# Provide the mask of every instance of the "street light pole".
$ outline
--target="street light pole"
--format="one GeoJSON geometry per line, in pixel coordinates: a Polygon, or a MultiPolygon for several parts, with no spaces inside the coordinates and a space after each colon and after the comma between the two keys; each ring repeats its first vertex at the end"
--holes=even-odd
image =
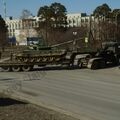
{"type": "Polygon", "coordinates": [[[76,49],[76,38],[77,32],[75,30],[73,33],[74,37],[73,44],[73,51],[77,50],[76,49]]]}

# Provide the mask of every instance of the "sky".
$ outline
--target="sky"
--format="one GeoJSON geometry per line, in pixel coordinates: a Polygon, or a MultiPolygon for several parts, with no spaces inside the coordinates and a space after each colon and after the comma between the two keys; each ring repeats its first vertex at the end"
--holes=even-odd
{"type": "MultiPolygon", "coordinates": [[[[67,11],[67,13],[84,13],[91,14],[97,6],[104,4],[102,3],[107,3],[112,9],[116,8],[120,8],[120,0],[5,0],[6,2],[6,15],[7,17],[12,16],[15,18],[19,18],[21,15],[23,10],[26,9],[30,11],[34,16],[36,16],[39,9],[41,7],[45,5],[51,5],[51,3],[57,2],[62,4],[66,7],[67,11]]],[[[1,13],[2,17],[4,17],[4,13],[3,0],[0,0],[0,15],[1,13]]]]}

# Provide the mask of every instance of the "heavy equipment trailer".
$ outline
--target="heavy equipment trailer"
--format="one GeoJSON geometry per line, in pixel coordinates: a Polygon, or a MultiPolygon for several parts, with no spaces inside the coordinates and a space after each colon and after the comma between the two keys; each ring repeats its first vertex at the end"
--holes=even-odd
{"type": "Polygon", "coordinates": [[[0,62],[0,66],[3,70],[4,71],[9,72],[7,71],[12,71],[17,72],[22,70],[23,71],[29,71],[33,69],[35,65],[39,66],[54,65],[60,65],[75,66],[79,66],[79,59],[81,54],[77,52],[67,52],[66,50],[54,49],[53,49],[49,47],[50,48],[40,49],[30,50],[26,50],[22,52],[16,54],[12,54],[12,52],[10,56],[7,60],[5,59],[6,60],[1,60],[0,62]]]}
{"type": "Polygon", "coordinates": [[[35,65],[39,66],[54,65],[66,65],[72,67],[76,66],[77,67],[81,68],[83,67],[87,67],[91,69],[95,69],[102,68],[106,67],[108,64],[118,65],[120,62],[120,43],[114,42],[107,42],[102,44],[102,49],[98,50],[100,51],[92,52],[85,52],[77,51],[67,52],[66,50],[54,49],[50,47],[47,47],[40,49],[35,48],[34,50],[25,50],[22,52],[15,54],[11,54],[9,58],[10,59],[0,61],[0,66],[3,70],[4,71],[13,71],[17,72],[22,70],[23,71],[29,71],[33,69],[35,65]]]}

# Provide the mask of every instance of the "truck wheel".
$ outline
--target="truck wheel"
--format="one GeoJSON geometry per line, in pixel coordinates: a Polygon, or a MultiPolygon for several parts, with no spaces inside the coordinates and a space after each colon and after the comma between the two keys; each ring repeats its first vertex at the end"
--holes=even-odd
{"type": "Polygon", "coordinates": [[[105,61],[100,61],[100,66],[99,64],[100,68],[105,68],[106,64],[105,61]]]}
{"type": "Polygon", "coordinates": [[[98,69],[99,65],[98,67],[98,61],[93,61],[92,66],[91,64],[91,69],[96,70],[94,69],[98,69]]]}
{"type": "Polygon", "coordinates": [[[25,65],[27,66],[22,66],[22,70],[26,72],[30,71],[33,67],[31,66],[29,66],[25,65]]]}
{"type": "Polygon", "coordinates": [[[118,65],[120,65],[120,58],[118,58],[118,65]]]}
{"type": "Polygon", "coordinates": [[[19,72],[21,69],[21,67],[19,66],[12,66],[12,71],[17,72],[19,72]]]}
{"type": "Polygon", "coordinates": [[[11,71],[11,67],[9,66],[6,66],[2,67],[2,68],[4,72],[8,72],[11,71]]]}

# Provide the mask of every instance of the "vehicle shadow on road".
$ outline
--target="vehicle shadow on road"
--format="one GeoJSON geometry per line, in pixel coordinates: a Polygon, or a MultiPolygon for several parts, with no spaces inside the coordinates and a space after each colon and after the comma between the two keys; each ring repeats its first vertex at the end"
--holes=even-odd
{"type": "Polygon", "coordinates": [[[92,69],[90,70],[108,70],[114,68],[118,68],[119,70],[119,66],[117,65],[107,65],[107,66],[103,68],[102,66],[102,68],[98,68],[92,69]]]}
{"type": "Polygon", "coordinates": [[[11,81],[15,79],[13,78],[3,78],[1,79],[0,77],[0,81],[11,81]]]}
{"type": "Polygon", "coordinates": [[[27,103],[16,100],[9,98],[0,97],[0,107],[4,106],[8,106],[18,104],[27,104],[27,103]]]}
{"type": "MultiPolygon", "coordinates": [[[[77,67],[58,67],[54,66],[56,67],[44,67],[38,68],[34,68],[33,71],[45,71],[58,70],[70,70],[81,69],[77,67]]],[[[83,69],[84,69],[84,68],[83,67],[83,69]]]]}
{"type": "MultiPolygon", "coordinates": [[[[55,67],[45,67],[35,68],[31,71],[47,71],[60,70],[76,70],[89,69],[85,67],[81,68],[77,67],[78,66],[72,67],[60,67],[62,66],[58,67],[54,66],[55,67]]],[[[120,68],[120,66],[118,65],[110,65],[112,64],[108,65],[107,66],[103,68],[98,68],[93,70],[99,70],[103,69],[116,68],[116,67],[120,68]]]]}

